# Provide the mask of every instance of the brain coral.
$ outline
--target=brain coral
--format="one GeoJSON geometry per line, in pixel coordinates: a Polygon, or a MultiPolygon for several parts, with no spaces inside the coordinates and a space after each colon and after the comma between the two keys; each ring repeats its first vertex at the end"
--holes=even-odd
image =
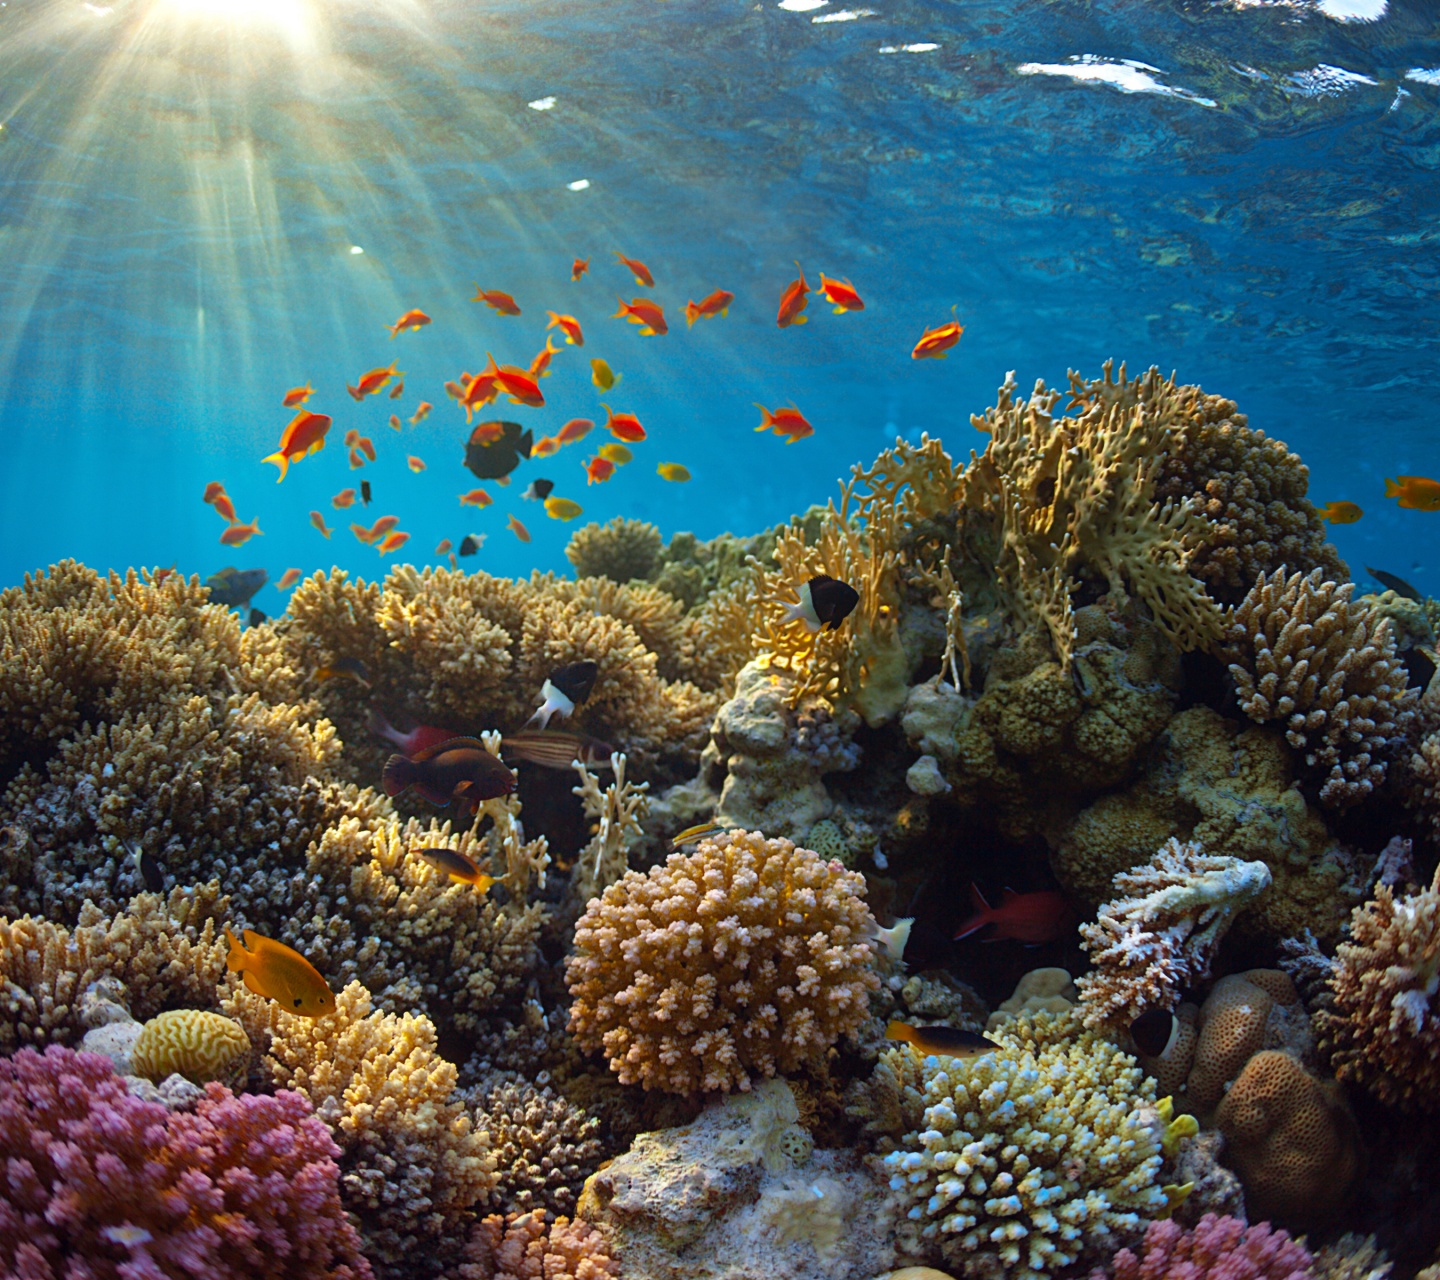
{"type": "Polygon", "coordinates": [[[874,922],[863,900],[864,878],[785,839],[767,839],[759,833],[734,831],[702,842],[691,855],[674,854],[647,873],[628,872],[591,902],[576,928],[574,952],[567,961],[567,979],[573,999],[570,1027],[585,1050],[603,1050],[621,1081],[678,1093],[749,1088],[753,1079],[818,1063],[840,1035],[855,1030],[868,1013],[868,994],[879,986],[866,933],[874,922]]]}
{"type": "MultiPolygon", "coordinates": [[[[893,1188],[909,1202],[905,1234],[918,1233],[917,1252],[929,1252],[936,1244],[946,1259],[969,1275],[1043,1280],[1085,1256],[1107,1253],[1168,1207],[1160,1182],[1163,1130],[1152,1083],[1132,1058],[1095,1033],[1083,1030],[1076,1014],[1039,1014],[1019,1019],[991,1033],[1000,1049],[975,1059],[925,1058],[921,1090],[903,1089],[897,1094],[908,1132],[884,1160],[893,1188]]],[[[912,1051],[889,1050],[884,1057],[912,1051]]]]}
{"type": "Polygon", "coordinates": [[[251,1046],[247,1034],[237,1022],[214,1012],[187,1009],[163,1011],[145,1023],[131,1053],[135,1074],[157,1083],[172,1074],[180,1074],[197,1085],[218,1081],[234,1083],[237,1075],[242,1081],[248,1069],[251,1046]]]}

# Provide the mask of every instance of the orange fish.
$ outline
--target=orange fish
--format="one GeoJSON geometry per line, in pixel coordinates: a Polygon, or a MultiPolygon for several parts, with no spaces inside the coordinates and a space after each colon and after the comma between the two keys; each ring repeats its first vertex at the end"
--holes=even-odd
{"type": "Polygon", "coordinates": [[[525,526],[513,514],[508,517],[507,525],[521,542],[528,543],[531,541],[531,536],[525,526]]]}
{"type": "Polygon", "coordinates": [[[365,461],[360,454],[358,450],[352,447],[348,450],[349,456],[349,461],[351,469],[357,469],[365,466],[365,461]]]}
{"type": "Polygon", "coordinates": [[[559,444],[563,445],[576,442],[584,438],[595,426],[592,420],[577,418],[568,421],[561,429],[556,438],[559,444]]]}
{"type": "Polygon", "coordinates": [[[433,554],[438,557],[447,554],[451,549],[453,545],[452,541],[448,538],[442,540],[437,546],[433,554]]]}
{"type": "Polygon", "coordinates": [[[356,498],[356,490],[353,488],[346,488],[332,498],[332,506],[338,509],[342,509],[350,507],[354,502],[356,498]]]}
{"type": "Polygon", "coordinates": [[[376,461],[376,451],[372,440],[368,437],[360,436],[357,442],[357,446],[360,450],[370,462],[376,461]]]}
{"type": "Polygon", "coordinates": [[[323,515],[320,511],[310,511],[310,520],[313,526],[319,531],[328,539],[331,537],[331,530],[326,527],[323,515]]]}
{"type": "Polygon", "coordinates": [[[402,376],[399,382],[390,390],[388,398],[392,400],[397,400],[404,394],[405,384],[402,376]]]}
{"type": "Polygon", "coordinates": [[[1398,504],[1401,508],[1425,511],[1440,511],[1440,482],[1428,478],[1402,475],[1394,479],[1385,478],[1385,497],[1399,499],[1398,504]]]}
{"type": "Polygon", "coordinates": [[[390,414],[388,421],[391,428],[399,433],[402,429],[401,419],[395,414],[390,414]]]}
{"type": "Polygon", "coordinates": [[[647,266],[642,262],[630,259],[615,250],[615,256],[631,271],[639,285],[646,287],[653,287],[654,283],[653,277],[647,266]]]}
{"type": "Polygon", "coordinates": [[[755,430],[760,433],[771,429],[778,435],[786,438],[786,443],[790,444],[813,434],[813,427],[795,407],[782,408],[772,413],[757,401],[756,406],[762,412],[762,423],[755,430]]]}
{"type": "Polygon", "coordinates": [[[380,543],[377,549],[381,556],[388,554],[399,549],[410,539],[410,533],[397,530],[388,534],[380,543]]]}
{"type": "Polygon", "coordinates": [[[512,296],[502,291],[483,289],[476,284],[477,293],[472,301],[485,303],[500,315],[511,316],[517,316],[521,314],[521,310],[512,296]]]}
{"type": "Polygon", "coordinates": [[[241,546],[252,537],[263,532],[258,527],[258,518],[247,524],[236,523],[228,526],[226,530],[220,535],[219,541],[225,546],[241,546]]]}
{"type": "Polygon", "coordinates": [[[471,433],[468,443],[486,446],[493,444],[502,438],[505,432],[505,422],[496,420],[483,422],[475,427],[471,433]]]}
{"type": "Polygon", "coordinates": [[[227,926],[225,934],[230,946],[226,962],[228,970],[241,973],[244,984],[249,990],[274,1001],[289,1013],[310,1018],[320,1018],[336,1011],[335,999],[324,979],[303,955],[282,943],[247,930],[243,931],[243,947],[227,926]]]}
{"type": "Polygon", "coordinates": [[[419,404],[415,413],[409,420],[412,425],[417,425],[426,418],[433,408],[433,405],[426,401],[422,400],[419,404]]]}
{"type": "Polygon", "coordinates": [[[459,400],[467,415],[467,424],[470,422],[474,411],[491,403],[499,397],[499,387],[496,377],[487,372],[472,376],[467,373],[462,373],[461,378],[463,389],[459,400]]]}
{"type": "Polygon", "coordinates": [[[542,408],[546,402],[535,378],[526,370],[513,365],[497,366],[492,356],[487,352],[489,367],[481,376],[491,376],[512,402],[542,408]]]}
{"type": "Polygon", "coordinates": [[[224,495],[226,491],[223,484],[218,481],[212,481],[207,484],[203,496],[202,501],[207,504],[212,504],[218,496],[224,495]]]}
{"type": "Polygon", "coordinates": [[[666,334],[668,329],[662,308],[652,300],[638,297],[628,304],[619,298],[619,309],[611,318],[627,318],[629,322],[639,325],[641,334],[645,336],[653,336],[666,334]]]}
{"type": "Polygon", "coordinates": [[[407,455],[407,464],[412,472],[419,473],[426,470],[426,465],[423,460],[416,456],[412,455],[407,455]]]}
{"type": "Polygon", "coordinates": [[[476,488],[460,496],[460,504],[480,508],[491,505],[492,500],[486,491],[481,488],[476,488]]]}
{"type": "Polygon", "coordinates": [[[646,431],[634,414],[626,413],[616,415],[608,405],[601,404],[607,411],[608,419],[605,426],[617,440],[632,443],[646,440],[646,431]]]}
{"type": "Polygon", "coordinates": [[[399,517],[394,515],[388,515],[378,518],[366,533],[365,541],[372,543],[377,542],[394,530],[399,523],[399,517]]]}
{"type": "Polygon", "coordinates": [[[1356,522],[1363,517],[1364,512],[1357,504],[1347,501],[1335,501],[1327,504],[1320,509],[1321,518],[1328,522],[1338,524],[1348,524],[1356,522]]]}
{"type": "Polygon", "coordinates": [[[356,386],[347,386],[347,390],[354,400],[361,401],[367,396],[376,394],[395,378],[404,376],[397,371],[395,363],[388,367],[377,367],[368,371],[362,375],[356,386]]]}
{"type": "Polygon", "coordinates": [[[558,353],[559,349],[553,347],[550,337],[547,335],[544,348],[535,356],[530,365],[528,371],[532,379],[538,380],[541,376],[549,376],[549,366],[554,354],[558,353]]]}
{"type": "Polygon", "coordinates": [[[277,581],[276,586],[277,590],[284,591],[289,589],[294,586],[301,576],[301,571],[297,568],[290,568],[285,571],[281,578],[277,581]]]}
{"type": "Polygon", "coordinates": [[[570,345],[584,346],[584,340],[581,324],[573,315],[561,314],[551,311],[546,311],[551,320],[546,329],[559,327],[565,335],[566,343],[570,345]]]}
{"type": "Polygon", "coordinates": [[[369,544],[371,540],[368,529],[364,526],[360,524],[352,522],[349,527],[353,535],[363,544],[369,544]]]}
{"type": "Polygon", "coordinates": [[[217,512],[231,525],[238,523],[238,518],[232,501],[228,495],[223,492],[212,500],[212,504],[217,512]]]}
{"type": "Polygon", "coordinates": [[[431,323],[431,318],[420,309],[410,309],[403,314],[393,325],[389,326],[392,339],[400,332],[417,330],[421,327],[431,323]]]}
{"type": "Polygon", "coordinates": [[[583,259],[575,257],[572,264],[572,282],[580,280],[589,268],[589,259],[583,259]]]}
{"type": "Polygon", "coordinates": [[[777,315],[777,325],[782,328],[805,323],[808,318],[802,314],[807,305],[807,296],[810,291],[802,270],[797,262],[797,268],[800,272],[799,278],[788,285],[782,294],[777,315]]]}
{"type": "Polygon", "coordinates": [[[734,293],[718,288],[698,304],[692,300],[688,302],[686,307],[687,327],[692,326],[697,318],[711,318],[717,315],[725,316],[728,312],[728,307],[734,299],[734,293]]]}
{"type": "Polygon", "coordinates": [[[963,328],[956,319],[932,329],[926,328],[912,352],[912,359],[931,358],[945,358],[945,353],[951,348],[955,346],[963,332],[963,328]]]}
{"type": "Polygon", "coordinates": [[[546,436],[535,442],[531,449],[530,456],[533,459],[548,457],[558,452],[561,446],[557,438],[552,436],[546,436]]]}
{"type": "Polygon", "coordinates": [[[444,388],[446,392],[452,399],[459,400],[464,396],[464,389],[461,384],[453,381],[448,381],[444,383],[444,388]]]}
{"type": "Polygon", "coordinates": [[[326,434],[332,422],[331,417],[302,409],[285,428],[277,452],[265,457],[262,461],[276,463],[281,470],[277,483],[285,479],[291,460],[297,461],[323,449],[326,434]]]}
{"type": "Polygon", "coordinates": [[[347,431],[344,441],[345,445],[353,447],[357,444],[360,438],[360,434],[357,429],[352,428],[347,431]]]}
{"type": "Polygon", "coordinates": [[[294,387],[287,391],[284,396],[282,402],[283,407],[291,408],[303,405],[314,392],[313,386],[307,385],[294,387]]]}
{"type": "Polygon", "coordinates": [[[820,286],[828,301],[832,303],[834,312],[840,314],[849,311],[865,310],[865,305],[847,278],[842,281],[829,278],[821,271],[820,276],[820,286]]]}
{"type": "Polygon", "coordinates": [[[609,480],[613,475],[616,468],[614,463],[604,457],[596,456],[587,461],[585,468],[587,475],[587,485],[594,483],[602,483],[609,480]]]}

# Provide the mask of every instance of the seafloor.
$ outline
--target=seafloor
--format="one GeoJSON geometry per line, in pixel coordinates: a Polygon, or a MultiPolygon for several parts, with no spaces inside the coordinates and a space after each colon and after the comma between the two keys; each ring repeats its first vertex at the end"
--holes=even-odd
{"type": "Polygon", "coordinates": [[[836,503],[754,536],[699,540],[626,519],[580,529],[567,550],[577,576],[519,579],[399,565],[379,584],[319,572],[298,586],[284,615],[246,628],[195,579],[162,570],[105,576],[65,561],[0,594],[0,1172],[0,1276],[21,1278],[298,1277],[867,1280],[904,1266],[990,1280],[1072,1275],[1189,1279],[1437,1275],[1440,1211],[1435,1112],[1440,1108],[1440,682],[1433,680],[1439,603],[1399,591],[1358,595],[1307,493],[1304,463],[1217,393],[1112,368],[1060,390],[1005,388],[980,418],[989,446],[965,466],[935,441],[897,446],[845,482],[836,503]],[[464,818],[379,786],[394,743],[373,731],[379,719],[479,738],[518,770],[519,787],[464,818]],[[599,664],[593,693],[560,727],[614,746],[607,768],[536,765],[516,738],[551,671],[582,659],[599,664]],[[336,998],[323,1017],[298,1016],[227,969],[226,927],[286,942],[314,964],[336,998]],[[813,633],[783,609],[817,573],[852,584],[860,603],[838,628],[813,633]],[[488,888],[453,881],[418,854],[441,845],[470,856],[496,879],[488,888]],[[949,1027],[962,1055],[930,1054],[886,1034],[888,1023],[949,1027]],[[995,907],[985,928],[955,941],[980,893],[995,907]],[[711,833],[671,851],[678,832],[709,822],[711,833]]]}

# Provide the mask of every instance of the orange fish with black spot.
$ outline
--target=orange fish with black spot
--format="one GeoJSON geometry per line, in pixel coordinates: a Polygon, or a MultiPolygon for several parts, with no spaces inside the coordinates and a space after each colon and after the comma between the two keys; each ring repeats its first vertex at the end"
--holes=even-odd
{"type": "Polygon", "coordinates": [[[228,971],[240,973],[245,986],[251,991],[275,1002],[289,1013],[316,1019],[334,1013],[336,1006],[335,999],[323,977],[305,957],[287,945],[249,930],[243,930],[243,946],[227,926],[224,932],[230,946],[226,964],[228,971]]]}
{"type": "Polygon", "coordinates": [[[323,449],[326,435],[332,423],[332,417],[302,409],[285,428],[277,451],[261,460],[275,463],[281,468],[277,483],[284,480],[291,462],[300,460],[323,449]]]}
{"type": "Polygon", "coordinates": [[[1395,478],[1385,478],[1385,497],[1398,499],[1400,508],[1432,512],[1440,510],[1440,482],[1430,478],[1403,475],[1395,478]]]}

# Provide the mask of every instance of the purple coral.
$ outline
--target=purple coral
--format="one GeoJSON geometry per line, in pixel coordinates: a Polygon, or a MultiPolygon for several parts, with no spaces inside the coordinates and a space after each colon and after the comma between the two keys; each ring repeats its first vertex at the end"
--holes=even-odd
{"type": "Polygon", "coordinates": [[[1313,1259],[1308,1250],[1285,1231],[1264,1223],[1250,1226],[1235,1217],[1206,1214],[1189,1232],[1170,1220],[1151,1222],[1141,1246],[1141,1258],[1128,1248],[1115,1253],[1108,1270],[1099,1268],[1091,1272],[1090,1280],[1211,1280],[1313,1280],[1313,1259]]]}
{"type": "Polygon", "coordinates": [[[237,1097],[221,1085],[211,1083],[193,1113],[176,1113],[131,1095],[105,1058],[52,1045],[43,1055],[28,1048],[0,1064],[0,1274],[26,1280],[49,1280],[82,1275],[92,1280],[178,1280],[203,1274],[216,1280],[252,1280],[256,1275],[311,1280],[370,1280],[372,1273],[340,1204],[335,1144],[300,1093],[237,1097]]]}

